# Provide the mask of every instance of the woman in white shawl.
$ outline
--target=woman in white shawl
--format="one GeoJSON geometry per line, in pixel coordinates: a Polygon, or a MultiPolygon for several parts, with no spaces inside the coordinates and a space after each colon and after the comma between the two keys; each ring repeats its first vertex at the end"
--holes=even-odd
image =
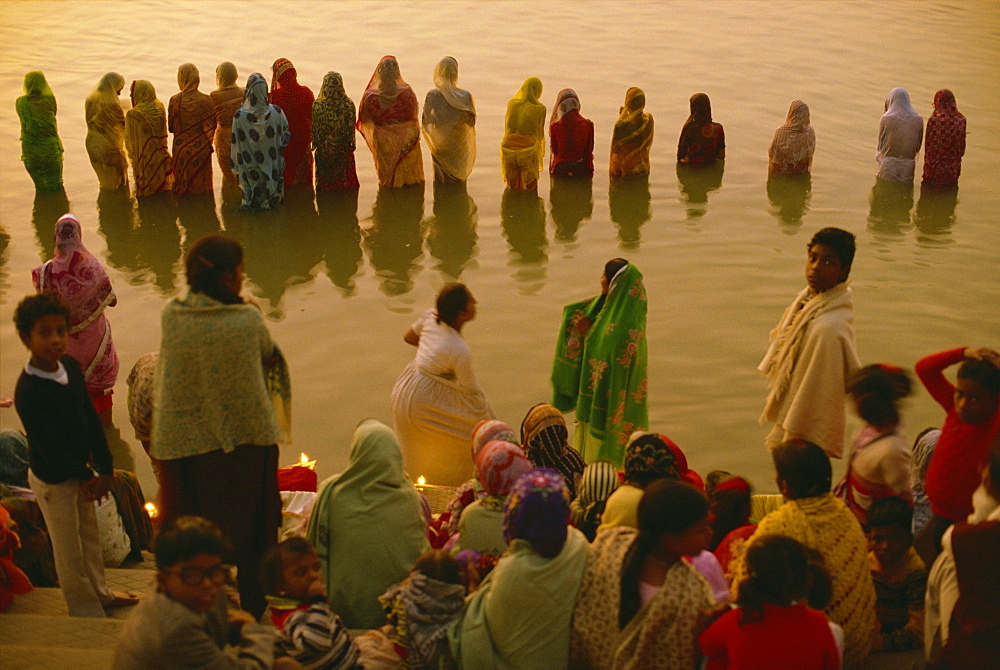
{"type": "Polygon", "coordinates": [[[810,122],[809,107],[802,100],[793,100],[790,105],[785,123],[776,130],[769,150],[769,171],[776,174],[797,174],[810,172],[815,146],[815,134],[810,122]]]}
{"type": "Polygon", "coordinates": [[[434,75],[435,88],[427,93],[422,118],[423,133],[431,152],[436,182],[443,183],[465,181],[471,172],[476,158],[476,137],[475,132],[476,112],[473,98],[469,92],[457,87],[458,67],[456,59],[450,56],[442,59],[435,68],[434,75]]]}
{"type": "Polygon", "coordinates": [[[915,167],[915,156],[921,147],[923,135],[923,122],[921,117],[911,105],[909,95],[905,89],[897,87],[890,92],[885,104],[886,111],[880,119],[876,161],[879,165],[877,176],[887,181],[908,182],[913,180],[915,167]]]}
{"type": "Polygon", "coordinates": [[[258,72],[248,76],[242,107],[235,113],[232,128],[232,167],[243,193],[242,207],[254,210],[269,209],[283,201],[284,176],[284,150],[290,139],[288,120],[280,108],[268,103],[268,87],[266,79],[258,72]]]}

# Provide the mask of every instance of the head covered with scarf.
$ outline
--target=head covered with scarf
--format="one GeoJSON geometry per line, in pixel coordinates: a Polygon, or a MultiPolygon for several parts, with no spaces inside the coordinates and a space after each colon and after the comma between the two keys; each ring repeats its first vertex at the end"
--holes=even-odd
{"type": "Polygon", "coordinates": [[[433,75],[435,87],[452,107],[464,111],[475,112],[474,102],[470,93],[457,87],[458,69],[457,59],[447,56],[436,65],[433,75]]]}
{"type": "Polygon", "coordinates": [[[576,496],[576,480],[582,475],[585,465],[583,458],[568,442],[568,430],[562,413],[552,405],[543,403],[535,406],[529,411],[521,425],[521,443],[526,455],[536,467],[546,467],[555,469],[563,475],[572,498],[576,496]]]}
{"type": "Polygon", "coordinates": [[[520,447],[512,443],[499,440],[494,440],[487,443],[480,451],[476,458],[476,465],[477,477],[483,486],[488,496],[499,497],[504,497],[508,495],[515,481],[523,474],[532,468],[532,464],[526,457],[520,447]]]}
{"type": "Polygon", "coordinates": [[[503,526],[504,536],[509,543],[519,539],[527,541],[535,551],[547,558],[552,558],[560,552],[567,537],[567,526],[570,508],[570,495],[564,478],[557,471],[547,468],[537,468],[522,475],[515,483],[504,510],[503,526]]]}
{"type": "Polygon", "coordinates": [[[236,66],[232,63],[227,61],[219,64],[216,69],[216,81],[219,88],[225,88],[235,86],[238,78],[238,72],[236,66]]]}
{"type": "Polygon", "coordinates": [[[575,110],[579,111],[581,108],[580,100],[574,89],[562,89],[558,94],[550,119],[550,125],[558,122],[569,112],[575,110]]]}
{"type": "Polygon", "coordinates": [[[185,63],[178,67],[177,78],[179,87],[182,92],[196,91],[200,84],[200,74],[198,69],[193,63],[185,63]]]}
{"type": "Polygon", "coordinates": [[[586,465],[583,472],[578,489],[578,500],[583,508],[606,500],[619,486],[618,472],[613,463],[606,460],[598,460],[586,465]]]}
{"type": "Polygon", "coordinates": [[[681,479],[681,468],[671,447],[672,441],[665,436],[651,432],[635,431],[630,436],[625,451],[624,461],[625,481],[640,488],[644,488],[653,481],[660,478],[681,479]]]}
{"type": "Polygon", "coordinates": [[[516,434],[510,426],[502,421],[494,419],[486,419],[477,423],[473,430],[471,438],[472,457],[474,462],[480,450],[489,442],[493,440],[500,440],[512,443],[516,443],[517,439],[516,434]]]}

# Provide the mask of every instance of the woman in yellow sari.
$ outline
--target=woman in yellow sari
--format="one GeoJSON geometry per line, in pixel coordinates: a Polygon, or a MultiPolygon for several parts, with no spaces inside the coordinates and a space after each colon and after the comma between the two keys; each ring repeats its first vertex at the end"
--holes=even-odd
{"type": "Polygon", "coordinates": [[[420,142],[421,132],[418,113],[418,101],[411,87],[402,79],[397,60],[392,56],[384,56],[378,65],[362,97],[356,126],[363,136],[372,152],[380,187],[398,187],[424,181],[420,142]]]}
{"type": "Polygon", "coordinates": [[[609,166],[611,178],[622,178],[650,174],[649,153],[653,138],[654,124],[652,114],[644,113],[645,95],[641,89],[634,87],[627,90],[624,106],[620,108],[620,116],[614,127],[609,166]]]}
{"type": "Polygon", "coordinates": [[[545,150],[544,131],[546,109],[539,99],[543,89],[542,82],[536,77],[529,77],[522,85],[518,93],[508,102],[505,120],[505,132],[501,144],[501,158],[504,180],[507,187],[513,189],[531,190],[536,188],[545,150]]]}
{"type": "Polygon", "coordinates": [[[178,195],[212,192],[213,188],[211,155],[213,151],[213,142],[216,126],[215,110],[209,96],[199,91],[200,77],[197,67],[190,63],[185,63],[178,68],[178,85],[181,91],[170,98],[168,121],[170,131],[174,134],[173,145],[173,168],[175,181],[174,192],[178,195]]]}
{"type": "Polygon", "coordinates": [[[53,92],[47,83],[44,74],[39,71],[31,71],[24,76],[24,87],[25,95],[16,99],[16,109],[20,120],[22,153],[21,158],[38,192],[43,193],[59,191],[62,187],[63,148],[58,135],[56,117],[57,107],[53,92]]]}
{"type": "Polygon", "coordinates": [[[216,68],[216,77],[218,88],[209,94],[215,113],[217,123],[214,146],[218,162],[225,180],[235,180],[236,177],[232,169],[231,149],[232,139],[232,127],[234,114],[242,105],[244,90],[237,84],[238,74],[236,66],[230,62],[223,62],[216,68]]]}
{"type": "Polygon", "coordinates": [[[85,100],[85,115],[87,126],[87,133],[85,143],[91,163],[97,175],[101,188],[115,189],[128,185],[127,164],[124,148],[125,115],[118,97],[125,84],[124,76],[116,72],[109,72],[103,76],[95,89],[85,100]]]}
{"type": "Polygon", "coordinates": [[[125,143],[132,165],[137,197],[152,195],[172,188],[173,178],[168,147],[166,113],[163,105],[156,97],[154,86],[148,80],[137,80],[132,83],[130,94],[133,107],[125,115],[125,143]]]}

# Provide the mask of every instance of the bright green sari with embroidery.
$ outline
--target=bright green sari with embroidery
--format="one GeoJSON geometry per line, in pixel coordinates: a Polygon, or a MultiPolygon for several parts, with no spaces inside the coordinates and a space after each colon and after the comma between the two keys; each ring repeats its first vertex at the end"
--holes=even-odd
{"type": "Polygon", "coordinates": [[[625,445],[632,431],[648,429],[646,316],[647,302],[641,272],[629,262],[611,281],[608,294],[568,305],[564,308],[552,374],[554,406],[563,411],[575,409],[577,423],[573,443],[588,463],[605,458],[621,468],[625,445]],[[578,313],[591,321],[592,325],[584,338],[573,322],[578,313]]]}

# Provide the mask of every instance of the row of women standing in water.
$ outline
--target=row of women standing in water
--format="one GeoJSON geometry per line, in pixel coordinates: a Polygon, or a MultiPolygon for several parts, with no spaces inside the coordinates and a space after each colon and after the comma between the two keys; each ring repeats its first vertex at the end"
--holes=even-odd
{"type": "MultiPolygon", "coordinates": [[[[218,88],[206,96],[198,90],[200,79],[196,66],[184,63],[177,72],[180,92],[171,97],[166,111],[150,82],[136,79],[129,88],[133,106],[126,114],[118,98],[126,82],[119,73],[107,73],[86,101],[87,150],[102,188],[119,188],[128,183],[126,149],[134,170],[137,197],[172,189],[178,195],[211,191],[213,146],[224,177],[238,177],[246,208],[267,209],[282,201],[284,186],[313,182],[314,150],[317,190],[356,189],[355,129],[361,132],[372,152],[380,187],[398,187],[425,181],[420,146],[421,131],[430,149],[436,182],[465,181],[476,159],[476,110],[472,94],[457,87],[458,63],[452,56],[440,60],[434,71],[435,88],[427,93],[421,117],[414,91],[403,79],[394,56],[381,59],[362,97],[358,114],[338,72],[325,75],[318,98],[298,81],[293,63],[283,58],[273,63],[270,90],[263,76],[254,72],[241,89],[234,64],[226,62],[216,68],[218,88]],[[174,134],[173,156],[168,149],[167,130],[174,134]]],[[[880,122],[876,158],[879,178],[905,182],[914,179],[916,152],[925,144],[924,184],[943,189],[956,185],[965,148],[965,121],[950,90],[938,90],[924,140],[923,121],[910,102],[906,89],[892,89],[880,122]]],[[[500,156],[505,184],[511,189],[534,189],[544,164],[546,107],[541,103],[542,81],[530,76],[507,106],[500,156]]],[[[62,146],[56,129],[56,102],[42,72],[29,72],[24,79],[25,94],[16,101],[22,129],[22,158],[39,191],[57,190],[61,185],[62,146]]],[[[550,173],[562,176],[593,175],[594,123],[581,115],[581,100],[571,88],[559,91],[549,121],[550,173]]],[[[612,136],[608,171],[614,179],[649,174],[654,124],[641,88],[629,88],[612,136]]],[[[777,129],[769,150],[769,169],[776,174],[809,173],[816,142],[807,104],[797,99],[791,103],[785,123],[777,129]]],[[[699,92],[690,99],[690,115],[680,133],[676,160],[686,163],[709,163],[726,158],[724,126],[713,121],[709,96],[699,92]]]]}

